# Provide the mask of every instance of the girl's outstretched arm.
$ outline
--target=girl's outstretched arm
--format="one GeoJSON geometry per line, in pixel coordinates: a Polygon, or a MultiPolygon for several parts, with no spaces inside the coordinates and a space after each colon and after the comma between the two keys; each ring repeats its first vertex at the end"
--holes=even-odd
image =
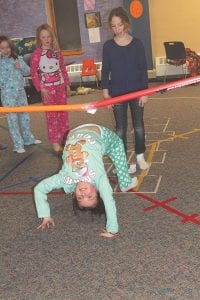
{"type": "MultiPolygon", "coordinates": [[[[43,180],[38,184],[35,186],[34,191],[34,199],[38,216],[39,218],[43,218],[43,220],[51,220],[50,208],[47,197],[48,193],[55,189],[59,189],[63,187],[63,184],[61,178],[59,174],[56,174],[52,176],[43,180]]],[[[41,229],[43,227],[42,225],[41,229]]]]}
{"type": "Polygon", "coordinates": [[[104,204],[106,216],[106,232],[109,233],[116,233],[119,231],[117,217],[117,213],[115,201],[113,197],[113,191],[110,184],[106,174],[105,172],[104,176],[101,176],[101,180],[99,181],[99,185],[98,187],[101,199],[102,199],[104,204]]]}

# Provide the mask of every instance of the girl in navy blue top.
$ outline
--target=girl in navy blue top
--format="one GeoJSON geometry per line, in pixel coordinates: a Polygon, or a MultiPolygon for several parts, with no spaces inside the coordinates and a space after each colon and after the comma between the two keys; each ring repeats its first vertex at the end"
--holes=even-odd
{"type": "MultiPolygon", "coordinates": [[[[148,88],[148,83],[147,66],[144,48],[142,42],[138,39],[130,35],[129,32],[130,21],[126,12],[121,6],[111,11],[108,19],[109,25],[114,34],[113,39],[106,41],[103,47],[102,70],[101,83],[103,91],[103,97],[106,99],[113,97],[148,88]]],[[[123,140],[126,149],[127,147],[127,124],[128,126],[127,118],[128,106],[130,107],[132,120],[135,136],[135,149],[137,162],[141,170],[150,167],[144,158],[144,153],[146,149],[145,144],[145,133],[143,117],[144,105],[148,100],[148,96],[143,96],[137,99],[134,99],[128,102],[124,102],[117,104],[112,107],[116,123],[116,132],[123,140]]],[[[131,174],[135,169],[135,165],[131,165],[129,170],[131,174]]]]}

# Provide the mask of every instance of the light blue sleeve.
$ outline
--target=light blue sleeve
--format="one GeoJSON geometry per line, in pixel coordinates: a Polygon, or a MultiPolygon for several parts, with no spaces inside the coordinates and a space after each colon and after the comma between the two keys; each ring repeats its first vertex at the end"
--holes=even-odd
{"type": "Polygon", "coordinates": [[[39,218],[50,217],[50,207],[47,198],[47,194],[53,190],[63,188],[63,182],[61,177],[59,173],[43,180],[38,184],[35,186],[34,191],[34,199],[38,216],[39,218]]]}
{"type": "Polygon", "coordinates": [[[30,74],[30,67],[24,62],[23,58],[19,56],[17,60],[18,60],[19,63],[21,68],[20,70],[23,76],[29,76],[30,74]]]}
{"type": "Polygon", "coordinates": [[[115,201],[113,197],[113,191],[110,184],[106,174],[104,175],[106,176],[102,176],[99,181],[99,190],[100,196],[102,199],[104,203],[106,215],[106,228],[107,232],[116,233],[118,232],[119,228],[118,229],[117,213],[115,201]]]}

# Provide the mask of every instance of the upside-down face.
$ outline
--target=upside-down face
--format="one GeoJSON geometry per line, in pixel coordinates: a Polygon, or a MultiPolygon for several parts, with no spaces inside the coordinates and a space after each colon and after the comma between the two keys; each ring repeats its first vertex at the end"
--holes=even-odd
{"type": "Polygon", "coordinates": [[[97,204],[97,190],[95,186],[88,182],[79,182],[76,187],[75,192],[75,193],[79,207],[82,208],[94,208],[97,204]]]}

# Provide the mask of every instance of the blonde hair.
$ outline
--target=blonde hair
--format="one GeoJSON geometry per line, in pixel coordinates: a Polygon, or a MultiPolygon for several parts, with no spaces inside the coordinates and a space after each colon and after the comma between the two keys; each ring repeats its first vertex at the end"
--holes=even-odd
{"type": "Polygon", "coordinates": [[[41,43],[40,36],[42,30],[47,30],[50,35],[52,39],[52,50],[56,51],[60,49],[58,43],[56,36],[50,25],[45,23],[45,24],[40,25],[36,30],[36,41],[37,47],[41,47],[41,43]]]}
{"type": "Polygon", "coordinates": [[[109,15],[108,20],[109,26],[111,30],[112,18],[115,16],[120,18],[126,30],[129,30],[130,26],[130,19],[129,19],[127,11],[123,8],[122,7],[119,7],[112,9],[109,15]]]}

